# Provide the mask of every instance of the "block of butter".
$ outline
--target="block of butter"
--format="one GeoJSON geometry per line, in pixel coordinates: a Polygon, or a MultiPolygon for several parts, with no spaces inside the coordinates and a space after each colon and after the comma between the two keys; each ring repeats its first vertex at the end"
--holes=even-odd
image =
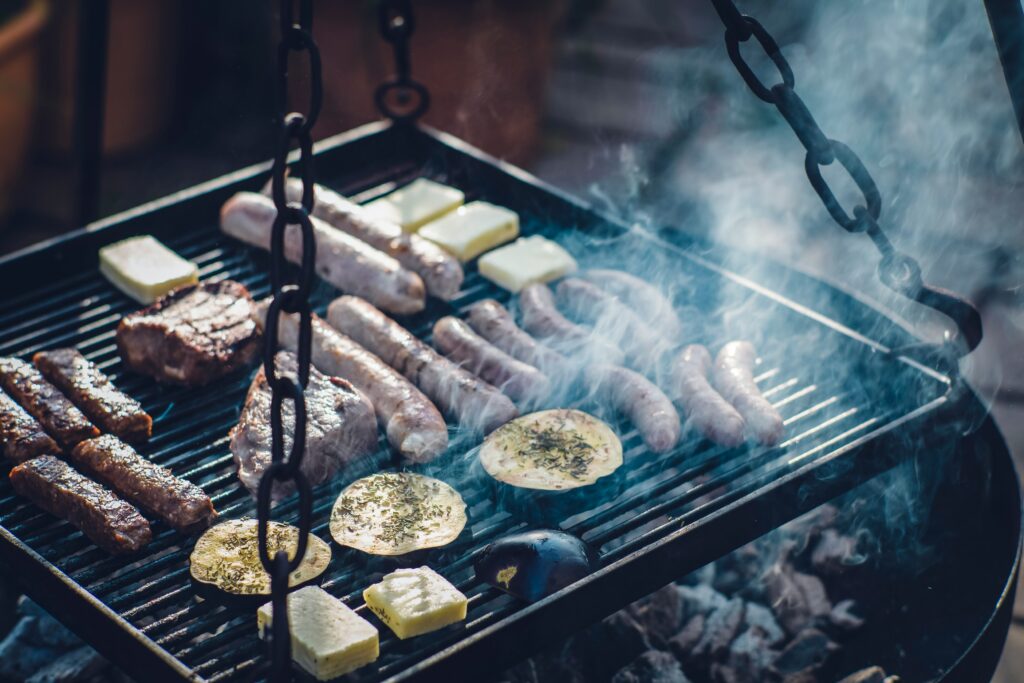
{"type": "MultiPolygon", "coordinates": [[[[319,680],[332,679],[376,660],[379,654],[379,639],[377,629],[340,601],[317,586],[308,586],[289,594],[287,602],[293,660],[303,669],[319,680]]],[[[261,638],[267,638],[273,622],[272,603],[266,603],[257,610],[257,624],[261,638]]]]}
{"type": "Polygon", "coordinates": [[[467,618],[467,597],[443,577],[427,567],[412,569],[399,569],[383,577],[382,581],[365,589],[363,595],[368,608],[382,620],[401,640],[434,631],[467,618]]]}
{"type": "Polygon", "coordinates": [[[477,256],[517,237],[519,233],[519,216],[511,210],[482,201],[474,201],[451,212],[423,226],[417,234],[437,244],[463,262],[471,260],[477,256]]]}
{"type": "Polygon", "coordinates": [[[461,206],[464,201],[464,194],[459,190],[424,178],[420,178],[382,198],[369,203],[365,206],[372,214],[390,222],[399,225],[407,232],[415,232],[422,226],[461,206]]]}
{"type": "Polygon", "coordinates": [[[181,257],[150,235],[143,235],[126,239],[103,247],[99,250],[100,270],[109,281],[127,295],[144,304],[149,304],[177,287],[198,282],[198,269],[195,264],[181,257]]]}
{"type": "Polygon", "coordinates": [[[478,262],[478,269],[482,275],[496,284],[512,292],[518,292],[528,285],[541,282],[548,282],[574,272],[577,268],[577,264],[571,255],[558,244],[539,235],[521,238],[510,244],[491,251],[480,258],[478,262]]]}

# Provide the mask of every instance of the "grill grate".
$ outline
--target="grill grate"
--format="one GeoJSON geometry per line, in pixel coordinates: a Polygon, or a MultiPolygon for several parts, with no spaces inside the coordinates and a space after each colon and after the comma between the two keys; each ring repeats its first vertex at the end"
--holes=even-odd
{"type": "MultiPolygon", "coordinates": [[[[768,316],[790,322],[809,343],[795,358],[787,341],[760,340],[764,360],[757,382],[786,419],[787,440],[778,448],[723,449],[691,437],[666,456],[652,456],[628,424],[617,423],[625,448],[626,489],[617,497],[566,519],[561,526],[598,546],[608,572],[636,563],[637,555],[730,512],[751,497],[773,503],[768,493],[816,467],[857,452],[884,432],[939,405],[948,384],[941,377],[913,363],[889,359],[876,346],[780,302],[760,297],[768,316]],[[887,391],[881,377],[918,388],[913,393],[887,391]],[[873,375],[871,382],[849,380],[873,375]]],[[[0,526],[123,620],[118,625],[150,658],[119,653],[116,645],[82,626],[95,618],[96,605],[81,607],[85,617],[71,617],[72,605],[47,605],[111,657],[138,673],[160,658],[158,647],[204,680],[216,681],[248,680],[265,665],[252,611],[195,599],[186,565],[191,543],[160,522],[153,523],[154,538],[141,557],[128,559],[107,556],[71,527],[15,497],[5,477],[0,482],[0,526]]],[[[250,372],[231,376],[202,391],[163,387],[123,370],[112,339],[118,320],[138,307],[107,284],[95,270],[91,251],[77,264],[56,245],[33,256],[72,260],[71,274],[31,282],[24,292],[0,303],[0,355],[27,356],[41,349],[73,344],[155,416],[153,440],[141,450],[147,457],[202,486],[224,517],[255,516],[255,504],[235,476],[227,438],[247,391],[250,372]]],[[[422,173],[462,187],[470,198],[481,196],[521,212],[524,234],[540,233],[557,240],[574,239],[564,200],[531,181],[420,130],[412,146],[367,169],[361,161],[368,140],[388,151],[397,133],[387,129],[336,143],[318,163],[329,184],[364,201],[422,173]]],[[[472,536],[467,545],[435,551],[429,561],[471,598],[466,624],[402,643],[381,626],[381,656],[377,665],[362,669],[359,680],[372,681],[416,675],[444,661],[467,666],[484,664],[488,656],[453,656],[534,612],[473,578],[472,559],[487,542],[528,524],[494,507],[487,487],[473,482],[466,469],[451,469],[468,506],[472,536]]],[[[167,204],[178,213],[147,222],[147,215],[118,222],[129,232],[153,232],[184,256],[197,262],[203,279],[231,278],[244,283],[257,299],[269,294],[266,257],[219,234],[215,208],[233,190],[255,185],[257,168],[198,197],[167,204]]],[[[366,617],[360,591],[390,566],[336,547],[323,586],[366,617]]],[[[485,281],[470,266],[463,291],[449,307],[434,301],[425,312],[402,322],[425,339],[435,318],[489,296],[507,303],[507,294],[485,281]]],[[[703,260],[682,256],[663,244],[657,248],[681,280],[719,293],[730,288],[759,297],[703,260]]],[[[374,461],[315,490],[314,533],[326,540],[329,511],[342,485],[362,474],[391,465],[384,443],[374,461]]],[[[753,524],[705,545],[688,560],[695,567],[752,538],[759,527],[753,524]]],[[[563,618],[561,628],[575,628],[630,601],[629,589],[563,618]]],[[[694,330],[695,342],[722,343],[720,323],[710,319],[694,330]]],[[[584,262],[615,263],[622,242],[579,255],[584,262]]],[[[777,516],[791,515],[817,501],[809,493],[804,500],[778,505],[777,516]]],[[[544,643],[523,643],[490,663],[499,665],[544,643]]],[[[649,569],[634,590],[638,595],[659,585],[658,574],[649,569]]],[[[335,293],[323,287],[315,294],[314,308],[321,313],[335,293]]],[[[277,507],[276,519],[294,522],[294,503],[277,507]]],[[[148,671],[148,678],[183,674],[177,665],[148,671]]],[[[15,266],[30,257],[0,265],[4,277],[18,277],[15,266]]],[[[460,459],[459,437],[453,432],[454,452],[444,458],[460,459]]],[[[91,232],[95,247],[115,238],[91,232]]],[[[79,610],[82,593],[74,593],[74,608],[79,610]]],[[[688,567],[682,562],[672,572],[679,575],[688,567]]]]}

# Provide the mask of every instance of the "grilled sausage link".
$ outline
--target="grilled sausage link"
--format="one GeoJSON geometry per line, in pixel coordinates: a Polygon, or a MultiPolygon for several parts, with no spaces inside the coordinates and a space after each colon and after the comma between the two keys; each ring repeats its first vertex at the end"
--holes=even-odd
{"type": "Polygon", "coordinates": [[[100,432],[75,405],[70,402],[58,389],[44,379],[41,373],[29,363],[16,358],[0,358],[0,383],[6,391],[24,407],[63,448],[70,449],[83,440],[97,436],[100,432]]]}
{"type": "Polygon", "coordinates": [[[378,355],[386,362],[411,380],[443,410],[455,416],[461,425],[487,433],[517,416],[518,412],[512,401],[498,390],[442,356],[365,300],[343,295],[329,305],[327,316],[329,323],[378,355]]]}
{"type": "Polygon", "coordinates": [[[53,456],[44,455],[20,464],[10,471],[10,481],[15,491],[49,513],[66,520],[81,531],[101,548],[113,554],[125,554],[137,551],[151,540],[152,534],[149,524],[136,508],[118,497],[108,489],[79,473],[65,462],[53,456]]]}
{"type": "Polygon", "coordinates": [[[627,416],[636,428],[649,449],[658,453],[668,452],[678,444],[681,434],[680,418],[671,401],[658,387],[641,374],[620,366],[596,364],[586,368],[585,379],[592,388],[608,396],[613,407],[619,412],[627,416]]]}
{"type": "Polygon", "coordinates": [[[582,352],[589,361],[619,365],[624,361],[624,355],[619,348],[602,340],[592,331],[565,318],[556,306],[554,294],[546,284],[531,284],[522,290],[519,297],[523,326],[529,333],[552,343],[561,351],[577,358],[582,352]]]}
{"type": "MultiPolygon", "coordinates": [[[[316,272],[327,282],[344,291],[363,296],[389,312],[407,314],[424,310],[426,296],[424,283],[418,275],[404,268],[399,262],[362,241],[331,227],[314,217],[312,221],[316,245],[316,272]]],[[[221,229],[230,236],[263,249],[270,249],[272,228],[277,212],[270,199],[256,193],[240,192],[229,199],[221,209],[221,229]]],[[[300,263],[302,242],[300,227],[288,226],[285,236],[285,251],[287,259],[294,263],[300,263]]]]}
{"type": "MultiPolygon", "coordinates": [[[[314,188],[314,204],[313,215],[330,225],[366,243],[397,260],[403,266],[421,277],[429,293],[443,300],[451,300],[460,291],[464,278],[464,272],[458,260],[440,247],[414,233],[405,233],[400,226],[381,219],[327,187],[317,184],[314,188]]],[[[286,183],[286,194],[289,201],[300,201],[302,192],[302,183],[299,179],[289,178],[286,183]]],[[[264,194],[270,195],[270,183],[264,189],[264,194]]]]}
{"type": "Polygon", "coordinates": [[[550,388],[548,377],[535,367],[512,357],[474,332],[469,325],[455,317],[445,316],[436,322],[433,329],[433,341],[436,347],[449,358],[487,382],[499,388],[512,399],[518,401],[536,400],[544,396],[550,388]]]}
{"type": "Polygon", "coordinates": [[[625,303],[644,321],[668,339],[678,341],[682,339],[684,332],[684,327],[676,312],[672,303],[657,287],[638,277],[620,270],[608,269],[590,269],[580,273],[579,276],[599,286],[625,303]]]}
{"type": "MultiPolygon", "coordinates": [[[[392,448],[407,460],[420,463],[431,461],[446,450],[448,443],[447,425],[435,405],[409,381],[368,350],[313,315],[312,325],[313,339],[311,360],[314,365],[325,374],[346,379],[369,398],[374,407],[379,422],[392,448]]],[[[297,350],[299,329],[297,315],[281,314],[279,326],[279,342],[286,348],[293,351],[297,350]]],[[[259,325],[264,326],[268,305],[264,302],[257,305],[255,317],[259,325]]]]}
{"type": "Polygon", "coordinates": [[[767,446],[774,446],[781,440],[784,430],[784,423],[778,411],[764,398],[753,379],[753,371],[757,356],[755,348],[749,341],[734,341],[726,344],[720,351],[716,359],[714,371],[715,386],[726,400],[730,402],[744,419],[758,441],[767,446]]]}
{"type": "Polygon", "coordinates": [[[151,436],[152,420],[137,401],[118,390],[104,373],[74,348],[64,348],[36,353],[33,362],[46,379],[58,388],[92,420],[106,430],[127,441],[135,443],[147,440],[151,436]]]}
{"type": "Polygon", "coordinates": [[[731,404],[724,399],[711,385],[708,380],[708,373],[712,364],[711,356],[707,349],[700,345],[688,345],[674,359],[672,372],[676,385],[680,392],[680,402],[690,424],[704,436],[714,442],[727,447],[735,447],[744,442],[745,421],[731,404]]]}
{"type": "Polygon", "coordinates": [[[60,452],[60,447],[44,430],[40,424],[19,405],[4,392],[0,390],[0,449],[9,460],[19,463],[44,454],[56,454],[60,452]]]}
{"type": "Polygon", "coordinates": [[[174,475],[169,470],[142,457],[130,446],[110,433],[81,442],[72,450],[69,459],[80,469],[96,479],[136,506],[153,514],[178,531],[190,531],[207,527],[218,517],[209,496],[198,486],[174,475]]]}
{"type": "Polygon", "coordinates": [[[561,354],[541,344],[516,324],[510,312],[495,299],[485,299],[474,304],[468,309],[467,321],[471,328],[496,347],[516,359],[539,369],[544,373],[551,376],[564,372],[567,365],[567,359],[561,354]]]}

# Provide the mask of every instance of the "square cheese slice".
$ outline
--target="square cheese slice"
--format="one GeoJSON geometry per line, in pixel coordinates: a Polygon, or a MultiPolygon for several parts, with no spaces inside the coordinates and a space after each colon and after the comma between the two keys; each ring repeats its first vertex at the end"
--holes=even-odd
{"type": "Polygon", "coordinates": [[[366,208],[375,216],[401,226],[407,232],[415,232],[422,226],[461,206],[464,201],[464,194],[459,190],[424,178],[420,178],[384,197],[367,204],[366,208]]]}
{"type": "Polygon", "coordinates": [[[100,270],[109,281],[119,289],[142,304],[150,304],[177,287],[198,282],[198,267],[193,263],[181,257],[150,235],[144,235],[126,239],[101,248],[99,252],[100,270]]]}
{"type": "Polygon", "coordinates": [[[574,272],[577,268],[576,262],[566,250],[556,243],[541,236],[538,235],[519,239],[513,243],[494,250],[481,257],[478,262],[478,269],[482,275],[496,284],[512,292],[518,292],[530,284],[548,282],[574,272]]]}
{"type": "MultiPolygon", "coordinates": [[[[332,679],[376,660],[379,654],[379,641],[377,629],[340,601],[317,586],[309,586],[290,593],[287,602],[293,660],[303,669],[319,680],[332,679]]],[[[273,621],[272,603],[266,603],[257,611],[257,623],[260,637],[265,639],[270,632],[273,621]]]]}
{"type": "Polygon", "coordinates": [[[401,640],[434,631],[467,618],[467,598],[443,577],[426,566],[414,569],[399,569],[383,577],[382,581],[364,590],[363,597],[369,609],[381,619],[401,640]]]}
{"type": "Polygon", "coordinates": [[[440,246],[463,262],[468,261],[479,255],[513,239],[519,235],[519,216],[511,210],[482,201],[474,201],[451,212],[423,226],[418,234],[440,246]]]}

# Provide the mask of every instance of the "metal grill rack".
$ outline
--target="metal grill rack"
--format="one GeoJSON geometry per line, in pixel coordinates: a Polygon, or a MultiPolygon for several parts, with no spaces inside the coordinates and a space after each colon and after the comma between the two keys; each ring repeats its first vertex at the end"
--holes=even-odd
{"type": "MultiPolygon", "coordinates": [[[[942,412],[949,404],[950,379],[916,361],[887,351],[913,340],[892,321],[826,285],[771,265],[757,270],[788,284],[803,283],[800,303],[721,268],[717,251],[669,232],[641,236],[575,202],[519,170],[506,166],[451,138],[425,129],[374,124],[323,143],[318,150],[318,176],[335,189],[367,199],[423,174],[520,212],[524,234],[541,233],[557,240],[600,235],[592,252],[575,254],[584,263],[613,263],[622,244],[657,242],[650,251],[695,291],[708,294],[701,306],[710,310],[723,298],[739,298],[805,342],[794,355],[792,339],[759,339],[764,360],[758,382],[786,419],[787,438],[780,448],[722,449],[692,437],[666,456],[651,455],[628,424],[618,424],[625,448],[627,487],[619,496],[566,519],[562,526],[601,548],[602,568],[594,575],[529,607],[475,580],[471,565],[475,553],[492,539],[529,525],[494,506],[489,489],[457,466],[447,471],[468,503],[471,535],[455,547],[434,552],[427,560],[471,598],[466,624],[402,643],[381,627],[381,660],[357,674],[358,681],[426,679],[448,675],[459,681],[507,665],[552,641],[602,617],[889,467],[900,457],[899,439],[910,432],[942,438],[942,412]],[[872,340],[854,330],[871,330],[872,340]]],[[[138,307],[106,283],[96,269],[96,248],[130,234],[151,233],[199,265],[202,279],[231,278],[244,283],[257,298],[268,293],[267,257],[221,235],[216,224],[220,204],[238,189],[258,189],[268,167],[259,165],[115,217],[87,230],[0,261],[0,280],[11,294],[0,303],[0,355],[27,356],[42,349],[74,344],[155,416],[154,435],[143,455],[204,487],[224,517],[254,516],[256,505],[237,480],[228,447],[228,430],[235,424],[251,374],[230,376],[201,391],[165,387],[123,371],[112,337],[119,319],[138,307]]],[[[240,681],[259,676],[266,662],[251,610],[196,599],[187,571],[192,541],[155,522],[153,541],[138,558],[111,558],[82,535],[14,495],[5,476],[0,483],[0,547],[35,599],[133,675],[146,680],[240,681]]],[[[390,566],[337,547],[323,587],[365,615],[360,592],[390,566]]],[[[506,302],[508,295],[481,278],[470,266],[463,292],[449,305],[434,300],[425,312],[401,322],[426,339],[434,319],[489,296],[506,302]]],[[[393,466],[383,444],[375,461],[315,490],[314,533],[326,540],[329,509],[343,484],[374,469],[393,466]]],[[[720,324],[710,317],[693,331],[695,341],[722,344],[720,324]]],[[[322,287],[313,303],[320,313],[335,293],[322,287]]],[[[464,459],[465,439],[455,439],[449,461],[464,459]]],[[[277,509],[282,522],[295,512],[285,504],[277,509]]]]}

